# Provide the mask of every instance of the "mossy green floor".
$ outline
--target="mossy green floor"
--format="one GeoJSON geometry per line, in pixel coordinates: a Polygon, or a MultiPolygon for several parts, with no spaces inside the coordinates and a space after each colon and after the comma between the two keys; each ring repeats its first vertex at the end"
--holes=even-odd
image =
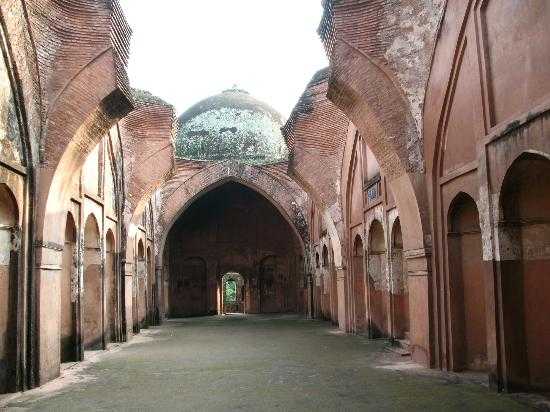
{"type": "Polygon", "coordinates": [[[340,334],[327,323],[286,316],[254,316],[250,317],[204,318],[168,321],[161,327],[150,330],[135,343],[101,355],[87,367],[70,372],[52,387],[24,394],[9,403],[8,408],[49,411],[79,410],[99,411],[110,410],[268,411],[272,410],[287,411],[382,411],[511,411],[528,410],[527,406],[506,395],[494,393],[478,384],[459,383],[439,373],[424,373],[396,355],[384,351],[384,342],[340,334]]]}

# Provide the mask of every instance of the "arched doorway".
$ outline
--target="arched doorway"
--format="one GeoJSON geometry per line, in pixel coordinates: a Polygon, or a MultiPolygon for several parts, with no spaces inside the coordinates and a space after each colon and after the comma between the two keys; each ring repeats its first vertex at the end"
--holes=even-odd
{"type": "Polygon", "coordinates": [[[107,342],[113,342],[117,340],[117,332],[116,328],[117,324],[117,298],[116,267],[117,259],[115,238],[112,230],[107,231],[105,247],[106,245],[105,276],[105,311],[105,331],[106,335],[105,340],[107,342]]]}
{"type": "Polygon", "coordinates": [[[78,268],[77,245],[77,231],[75,222],[71,213],[68,212],[65,230],[65,239],[62,257],[62,267],[60,287],[60,354],[61,362],[73,362],[79,360],[77,359],[76,320],[76,304],[78,296],[79,287],[78,268]]]}
{"type": "Polygon", "coordinates": [[[353,264],[352,268],[353,278],[354,315],[355,321],[355,333],[367,333],[367,327],[366,302],[365,296],[366,292],[364,270],[364,249],[361,237],[358,234],[355,238],[353,250],[353,264]]]}
{"type": "Polygon", "coordinates": [[[196,257],[202,257],[205,277],[201,301],[204,305],[200,315],[222,313],[221,298],[222,285],[220,275],[229,272],[246,273],[246,313],[260,313],[265,311],[271,313],[295,312],[302,306],[299,301],[304,295],[300,293],[299,282],[302,278],[304,266],[299,264],[303,251],[301,240],[293,226],[270,199],[249,186],[233,181],[227,181],[213,186],[187,206],[175,221],[166,238],[166,246],[169,250],[170,304],[173,314],[180,310],[180,316],[188,316],[182,312],[186,290],[183,286],[184,279],[182,269],[186,260],[196,257]]]}
{"type": "Polygon", "coordinates": [[[465,370],[487,370],[487,340],[485,294],[485,285],[483,273],[482,245],[478,211],[475,201],[468,195],[461,193],[452,201],[448,214],[448,255],[450,310],[451,346],[451,369],[456,371],[465,370]]]}
{"type": "Polygon", "coordinates": [[[86,221],[84,233],[84,257],[83,261],[84,269],[83,281],[82,328],[83,344],[84,350],[98,350],[104,348],[103,339],[103,283],[100,239],[100,234],[98,224],[94,215],[90,214],[86,221]]]}
{"type": "Polygon", "coordinates": [[[527,389],[548,391],[550,387],[550,358],[547,353],[550,346],[550,178],[550,161],[542,156],[533,154],[524,154],[513,163],[505,177],[500,197],[501,217],[499,239],[500,239],[502,299],[504,327],[504,344],[507,387],[513,390],[523,390],[527,389]]]}
{"type": "Polygon", "coordinates": [[[141,329],[146,327],[147,307],[146,301],[147,273],[144,244],[142,239],[138,240],[137,255],[137,267],[136,290],[136,333],[141,329]]]}
{"type": "Polygon", "coordinates": [[[323,244],[322,250],[322,254],[321,283],[321,292],[322,300],[321,304],[322,310],[322,317],[326,320],[330,319],[331,315],[330,287],[330,276],[328,252],[328,248],[323,244]]]}
{"type": "Polygon", "coordinates": [[[313,296],[312,303],[313,312],[315,318],[319,318],[322,314],[322,303],[321,284],[320,280],[321,274],[321,262],[319,253],[317,252],[315,256],[315,272],[312,279],[313,296]]]}
{"type": "Polygon", "coordinates": [[[386,248],[384,232],[382,225],[378,220],[374,220],[370,226],[369,235],[368,264],[369,313],[370,317],[369,322],[370,332],[371,338],[384,338],[389,336],[388,320],[389,308],[389,286],[387,281],[386,268],[386,248]]]}
{"type": "Polygon", "coordinates": [[[158,298],[157,293],[157,285],[154,264],[151,249],[148,245],[146,254],[147,264],[147,295],[148,317],[148,324],[155,324],[158,318],[158,307],[157,302],[158,298]]]}
{"type": "Polygon", "coordinates": [[[5,393],[14,389],[15,385],[16,357],[16,326],[17,322],[15,309],[17,297],[18,254],[13,247],[14,235],[16,238],[19,225],[19,213],[16,200],[9,188],[4,184],[0,184],[0,393],[5,393]]]}
{"type": "Polygon", "coordinates": [[[338,325],[339,321],[338,314],[338,298],[337,273],[332,262],[333,261],[329,261],[330,285],[331,314],[331,320],[333,324],[338,325]]]}
{"type": "Polygon", "coordinates": [[[240,313],[245,313],[245,280],[241,274],[233,272],[229,272],[222,277],[222,310],[223,314],[240,313]]]}
{"type": "Polygon", "coordinates": [[[409,303],[406,262],[403,257],[403,243],[400,220],[396,219],[393,225],[391,239],[391,298],[392,330],[392,339],[408,339],[410,325],[409,318],[409,303]]]}
{"type": "Polygon", "coordinates": [[[206,263],[201,257],[193,257],[184,260],[179,268],[173,265],[170,275],[170,313],[172,317],[179,317],[202,316],[207,315],[207,278],[206,263]]]}

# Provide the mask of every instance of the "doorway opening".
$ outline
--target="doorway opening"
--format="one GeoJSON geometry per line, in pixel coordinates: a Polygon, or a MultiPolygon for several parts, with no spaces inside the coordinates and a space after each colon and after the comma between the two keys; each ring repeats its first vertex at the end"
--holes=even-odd
{"type": "Polygon", "coordinates": [[[483,270],[482,244],[478,210],[474,199],[462,192],[454,199],[449,210],[448,226],[449,230],[447,235],[448,249],[449,280],[451,341],[452,351],[451,368],[456,371],[468,370],[477,371],[483,371],[487,369],[487,343],[485,289],[483,270]]]}
{"type": "Polygon", "coordinates": [[[77,302],[79,293],[77,237],[76,223],[71,213],[68,213],[65,231],[65,239],[62,257],[62,264],[60,294],[60,358],[62,363],[69,362],[74,362],[78,360],[77,321],[77,302]]]}
{"type": "Polygon", "coordinates": [[[222,278],[222,314],[246,314],[245,299],[245,282],[243,276],[235,272],[230,272],[225,274],[222,278]]]}

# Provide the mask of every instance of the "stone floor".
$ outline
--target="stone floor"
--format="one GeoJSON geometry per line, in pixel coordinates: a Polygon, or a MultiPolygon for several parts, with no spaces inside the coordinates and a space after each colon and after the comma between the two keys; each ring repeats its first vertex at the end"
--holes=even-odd
{"type": "Polygon", "coordinates": [[[511,411],[530,410],[527,406],[511,396],[493,393],[479,384],[465,383],[453,376],[418,368],[407,359],[385,351],[383,341],[370,341],[361,337],[344,335],[324,322],[305,320],[289,316],[221,317],[167,321],[162,327],[147,330],[131,343],[92,356],[86,361],[64,370],[62,377],[42,388],[0,401],[0,409],[19,410],[63,411],[68,410],[179,410],[202,411],[253,410],[308,411],[402,410],[413,411],[511,411]]]}

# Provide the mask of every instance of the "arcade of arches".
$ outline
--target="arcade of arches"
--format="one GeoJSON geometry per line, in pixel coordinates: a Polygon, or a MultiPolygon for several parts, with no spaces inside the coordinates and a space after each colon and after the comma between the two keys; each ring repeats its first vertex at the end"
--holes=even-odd
{"type": "Polygon", "coordinates": [[[128,84],[126,69],[131,31],[116,0],[87,2],[69,1],[1,0],[0,11],[0,394],[36,388],[58,377],[64,363],[83,361],[88,351],[103,351],[171,318],[289,313],[328,321],[343,332],[386,341],[388,348],[427,368],[484,374],[490,387],[499,391],[550,391],[550,311],[550,7],[547,0],[438,1],[434,0],[380,1],[325,0],[319,33],[331,65],[313,76],[286,123],[278,112],[237,87],[204,99],[178,117],[170,103],[128,84]]]}

